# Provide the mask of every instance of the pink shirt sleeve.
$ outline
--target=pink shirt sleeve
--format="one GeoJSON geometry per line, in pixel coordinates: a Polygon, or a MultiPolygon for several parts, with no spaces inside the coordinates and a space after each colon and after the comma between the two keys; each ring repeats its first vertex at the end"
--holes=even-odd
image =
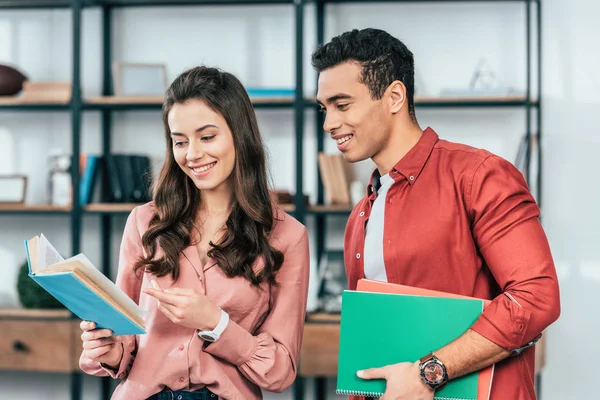
{"type": "MultiPolygon", "coordinates": [[[[118,272],[116,283],[119,288],[137,303],[139,304],[139,299],[141,287],[141,281],[134,273],[133,266],[141,256],[143,248],[137,222],[137,208],[132,211],[127,220],[120,248],[118,272]]],[[[122,343],[124,350],[123,356],[120,364],[118,370],[113,370],[91,360],[82,354],[80,358],[79,364],[82,371],[88,374],[98,376],[110,376],[114,378],[122,379],[126,377],[133,362],[136,349],[136,342],[135,335],[124,335],[117,337],[118,342],[122,343]]]]}
{"type": "Polygon", "coordinates": [[[255,336],[231,320],[222,336],[215,342],[204,347],[206,352],[236,365],[244,376],[263,389],[276,392],[283,391],[292,384],[296,376],[304,324],[307,296],[310,264],[308,236],[306,228],[302,228],[299,240],[293,241],[291,246],[283,251],[285,259],[277,276],[278,285],[271,288],[272,306],[269,314],[255,336]]]}

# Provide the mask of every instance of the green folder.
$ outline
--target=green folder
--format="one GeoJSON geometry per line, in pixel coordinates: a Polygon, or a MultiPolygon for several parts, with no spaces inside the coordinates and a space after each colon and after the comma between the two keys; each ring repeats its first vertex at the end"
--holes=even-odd
{"type": "MultiPolygon", "coordinates": [[[[472,299],[448,298],[350,291],[344,291],[342,295],[342,304],[337,383],[337,393],[343,395],[382,396],[385,390],[385,380],[363,380],[357,377],[356,372],[364,369],[380,367],[401,362],[415,362],[423,356],[444,346],[460,336],[475,322],[483,310],[484,304],[482,300],[472,299]]],[[[467,399],[476,399],[478,388],[478,373],[473,373],[449,382],[435,393],[435,399],[442,400],[467,399]]]]}

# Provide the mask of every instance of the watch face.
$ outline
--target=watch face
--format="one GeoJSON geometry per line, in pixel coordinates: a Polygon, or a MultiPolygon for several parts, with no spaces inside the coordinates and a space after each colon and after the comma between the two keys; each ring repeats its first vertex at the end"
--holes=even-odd
{"type": "Polygon", "coordinates": [[[209,342],[213,342],[215,341],[215,337],[211,335],[203,334],[205,333],[200,333],[199,336],[205,341],[209,342]]]}
{"type": "Polygon", "coordinates": [[[431,361],[425,365],[423,371],[425,379],[433,384],[437,384],[442,382],[444,378],[444,374],[443,367],[439,364],[435,362],[431,361]]]}

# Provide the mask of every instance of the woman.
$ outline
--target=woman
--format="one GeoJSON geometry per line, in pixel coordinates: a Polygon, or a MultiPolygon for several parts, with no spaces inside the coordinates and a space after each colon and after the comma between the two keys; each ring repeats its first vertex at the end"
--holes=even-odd
{"type": "Polygon", "coordinates": [[[89,374],[123,379],[114,392],[113,399],[261,399],[261,389],[280,392],[290,386],[295,378],[304,322],[309,272],[309,253],[306,227],[273,205],[268,189],[265,153],[252,105],[243,86],[233,75],[213,68],[197,67],[182,74],[171,85],[166,94],[163,115],[167,144],[166,159],[154,189],[153,202],[134,208],[127,221],[121,246],[117,285],[149,313],[146,320],[147,334],[114,337],[110,330],[96,329],[93,322],[82,321],[83,352],[80,359],[81,370],[89,374]]]}

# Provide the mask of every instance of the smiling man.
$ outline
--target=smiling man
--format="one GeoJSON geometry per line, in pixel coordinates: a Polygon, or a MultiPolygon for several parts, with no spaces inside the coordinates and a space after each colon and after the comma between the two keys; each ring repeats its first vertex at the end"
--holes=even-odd
{"type": "Polygon", "coordinates": [[[358,279],[367,278],[493,300],[470,329],[454,341],[413,363],[403,363],[357,372],[362,379],[387,379],[384,399],[433,400],[435,390],[450,380],[496,363],[491,399],[534,400],[534,345],[543,330],[557,319],[560,313],[559,289],[554,264],[547,240],[539,220],[539,209],[520,172],[509,162],[487,151],[442,140],[432,128],[421,129],[417,121],[414,106],[414,63],[412,53],[402,42],[380,29],[364,29],[344,33],[317,49],[312,56],[312,64],[319,74],[317,100],[326,116],[323,130],[329,133],[346,160],[351,163],[371,158],[376,166],[365,196],[355,207],[349,218],[345,232],[344,249],[349,288],[355,290],[358,279]]]}

